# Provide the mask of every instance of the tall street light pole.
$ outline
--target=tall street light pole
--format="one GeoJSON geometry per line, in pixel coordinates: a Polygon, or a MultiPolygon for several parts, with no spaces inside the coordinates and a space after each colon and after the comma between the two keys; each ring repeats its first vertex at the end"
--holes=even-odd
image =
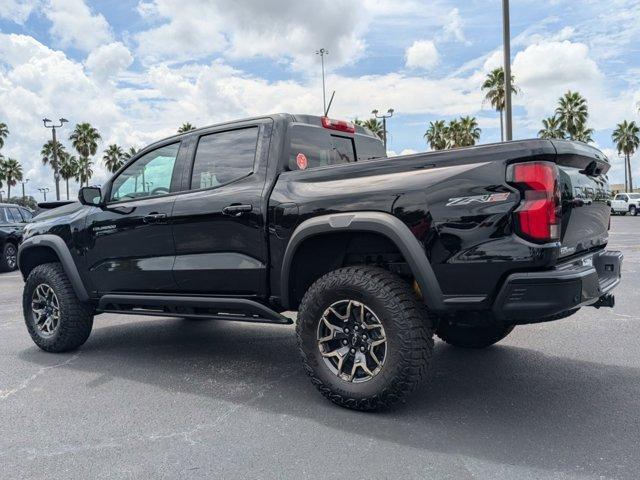
{"type": "Polygon", "coordinates": [[[504,55],[505,106],[505,117],[506,115],[505,128],[506,140],[509,141],[513,139],[512,112],[512,104],[511,99],[512,95],[511,88],[511,70],[510,35],[510,23],[509,0],[503,0],[503,33],[504,55]]]}
{"type": "Polygon", "coordinates": [[[31,180],[28,178],[21,182],[22,186],[22,195],[23,203],[26,199],[25,190],[25,184],[29,182],[31,180]]]}
{"type": "Polygon", "coordinates": [[[5,190],[0,190],[0,203],[2,203],[3,197],[4,193],[5,195],[5,190]]]}
{"type": "Polygon", "coordinates": [[[387,112],[386,114],[379,115],[379,111],[376,109],[371,112],[375,117],[377,119],[382,119],[383,125],[383,141],[385,149],[386,151],[387,145],[387,136],[386,119],[392,117],[394,112],[394,109],[390,108],[387,112]]]}
{"type": "Polygon", "coordinates": [[[50,189],[47,187],[42,187],[37,189],[43,193],[44,201],[45,203],[47,200],[47,193],[50,189]]]}
{"type": "Polygon", "coordinates": [[[50,119],[44,117],[43,121],[44,127],[52,130],[52,134],[53,146],[52,150],[53,160],[52,164],[54,169],[54,177],[56,189],[56,200],[59,201],[60,199],[60,190],[59,185],[60,181],[59,166],[57,153],[57,149],[56,128],[59,128],[63,126],[63,124],[69,122],[64,118],[59,118],[59,125],[54,125],[50,119]]]}
{"type": "Polygon", "coordinates": [[[323,115],[326,115],[327,111],[326,99],[325,76],[324,60],[324,56],[329,54],[329,51],[324,48],[322,48],[315,52],[315,53],[321,57],[322,73],[322,78],[323,100],[323,115]]]}

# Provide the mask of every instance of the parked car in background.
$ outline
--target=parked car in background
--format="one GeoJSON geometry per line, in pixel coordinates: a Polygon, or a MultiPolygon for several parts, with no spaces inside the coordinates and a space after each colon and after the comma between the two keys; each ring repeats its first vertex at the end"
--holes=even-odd
{"type": "Polygon", "coordinates": [[[611,210],[613,214],[618,214],[625,215],[628,213],[635,216],[640,212],[640,193],[628,193],[624,192],[622,193],[618,193],[614,198],[611,205],[611,210]]]}
{"type": "Polygon", "coordinates": [[[17,257],[18,247],[22,239],[22,233],[25,224],[32,219],[33,215],[29,210],[14,204],[0,204],[0,272],[11,271],[17,269],[17,257]]]}

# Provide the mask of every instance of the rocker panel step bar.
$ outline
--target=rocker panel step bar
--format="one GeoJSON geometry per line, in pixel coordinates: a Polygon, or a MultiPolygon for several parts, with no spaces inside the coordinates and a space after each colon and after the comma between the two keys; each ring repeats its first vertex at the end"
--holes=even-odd
{"type": "Polygon", "coordinates": [[[99,313],[118,313],[160,316],[176,316],[252,322],[261,323],[271,323],[287,325],[292,324],[292,320],[253,300],[236,298],[206,297],[171,295],[106,294],[100,298],[98,308],[99,313]]]}

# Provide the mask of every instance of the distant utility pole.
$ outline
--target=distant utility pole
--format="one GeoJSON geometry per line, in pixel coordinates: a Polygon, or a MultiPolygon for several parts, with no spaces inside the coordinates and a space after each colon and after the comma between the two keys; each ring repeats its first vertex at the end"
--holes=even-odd
{"type": "Polygon", "coordinates": [[[392,117],[394,112],[394,109],[390,108],[387,112],[387,114],[385,114],[379,115],[379,111],[376,109],[371,112],[377,119],[382,119],[383,123],[383,141],[385,149],[386,151],[387,145],[387,136],[386,119],[392,117]]]}
{"type": "Polygon", "coordinates": [[[0,203],[2,203],[3,197],[4,193],[5,195],[5,190],[0,190],[0,203]]]}
{"type": "Polygon", "coordinates": [[[24,202],[26,200],[25,189],[25,184],[29,182],[31,180],[28,178],[21,182],[22,186],[22,198],[24,202]]]}
{"type": "Polygon", "coordinates": [[[60,125],[54,125],[50,119],[44,117],[43,121],[44,127],[52,130],[53,147],[52,149],[54,173],[54,177],[56,189],[56,200],[59,201],[60,199],[60,190],[59,186],[60,180],[59,167],[57,155],[57,151],[56,128],[62,127],[64,123],[69,122],[64,118],[59,119],[60,125]]]}
{"type": "Polygon", "coordinates": [[[511,88],[511,79],[510,28],[509,0],[503,0],[503,33],[504,55],[504,70],[505,92],[505,117],[506,115],[505,128],[506,140],[509,141],[513,139],[512,112],[512,104],[511,99],[512,95],[511,88]]]}
{"type": "Polygon", "coordinates": [[[322,48],[315,52],[315,53],[321,57],[322,73],[322,78],[323,100],[323,116],[327,111],[326,98],[325,79],[324,56],[329,54],[329,51],[324,48],[322,48]]]}
{"type": "Polygon", "coordinates": [[[47,187],[41,188],[43,187],[37,189],[43,193],[44,198],[44,202],[48,201],[47,200],[47,192],[51,190],[47,187]]]}

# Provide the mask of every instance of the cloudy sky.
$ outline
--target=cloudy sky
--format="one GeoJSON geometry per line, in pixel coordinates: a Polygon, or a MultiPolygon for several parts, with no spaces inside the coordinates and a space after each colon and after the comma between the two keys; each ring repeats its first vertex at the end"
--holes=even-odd
{"type": "MultiPolygon", "coordinates": [[[[41,165],[39,150],[51,133],[43,128],[40,119],[66,117],[71,123],[59,133],[65,142],[75,122],[89,121],[102,133],[101,151],[110,143],[139,147],[173,133],[185,121],[201,126],[235,118],[273,112],[322,113],[322,99],[319,58],[313,52],[321,46],[329,49],[327,89],[337,91],[331,116],[343,118],[366,118],[373,107],[385,111],[391,107],[397,112],[389,125],[389,149],[396,153],[427,150],[422,136],[430,120],[466,115],[477,115],[482,129],[482,143],[500,140],[498,117],[483,101],[480,85],[487,72],[501,62],[501,0],[315,0],[311,2],[296,0],[118,0],[2,0],[0,11],[0,121],[7,123],[11,133],[1,153],[20,160],[30,181],[26,189],[33,194],[39,186],[53,187],[52,173],[41,165]]],[[[521,92],[515,99],[514,138],[535,137],[542,118],[552,114],[558,97],[568,89],[578,89],[588,100],[595,141],[613,160],[612,182],[621,181],[624,170],[609,138],[616,123],[624,119],[640,120],[636,105],[640,100],[640,0],[511,0],[513,70],[521,92]]],[[[106,178],[99,153],[95,158],[95,183],[101,184],[106,178]]],[[[640,176],[640,155],[633,168],[640,176]]]]}

